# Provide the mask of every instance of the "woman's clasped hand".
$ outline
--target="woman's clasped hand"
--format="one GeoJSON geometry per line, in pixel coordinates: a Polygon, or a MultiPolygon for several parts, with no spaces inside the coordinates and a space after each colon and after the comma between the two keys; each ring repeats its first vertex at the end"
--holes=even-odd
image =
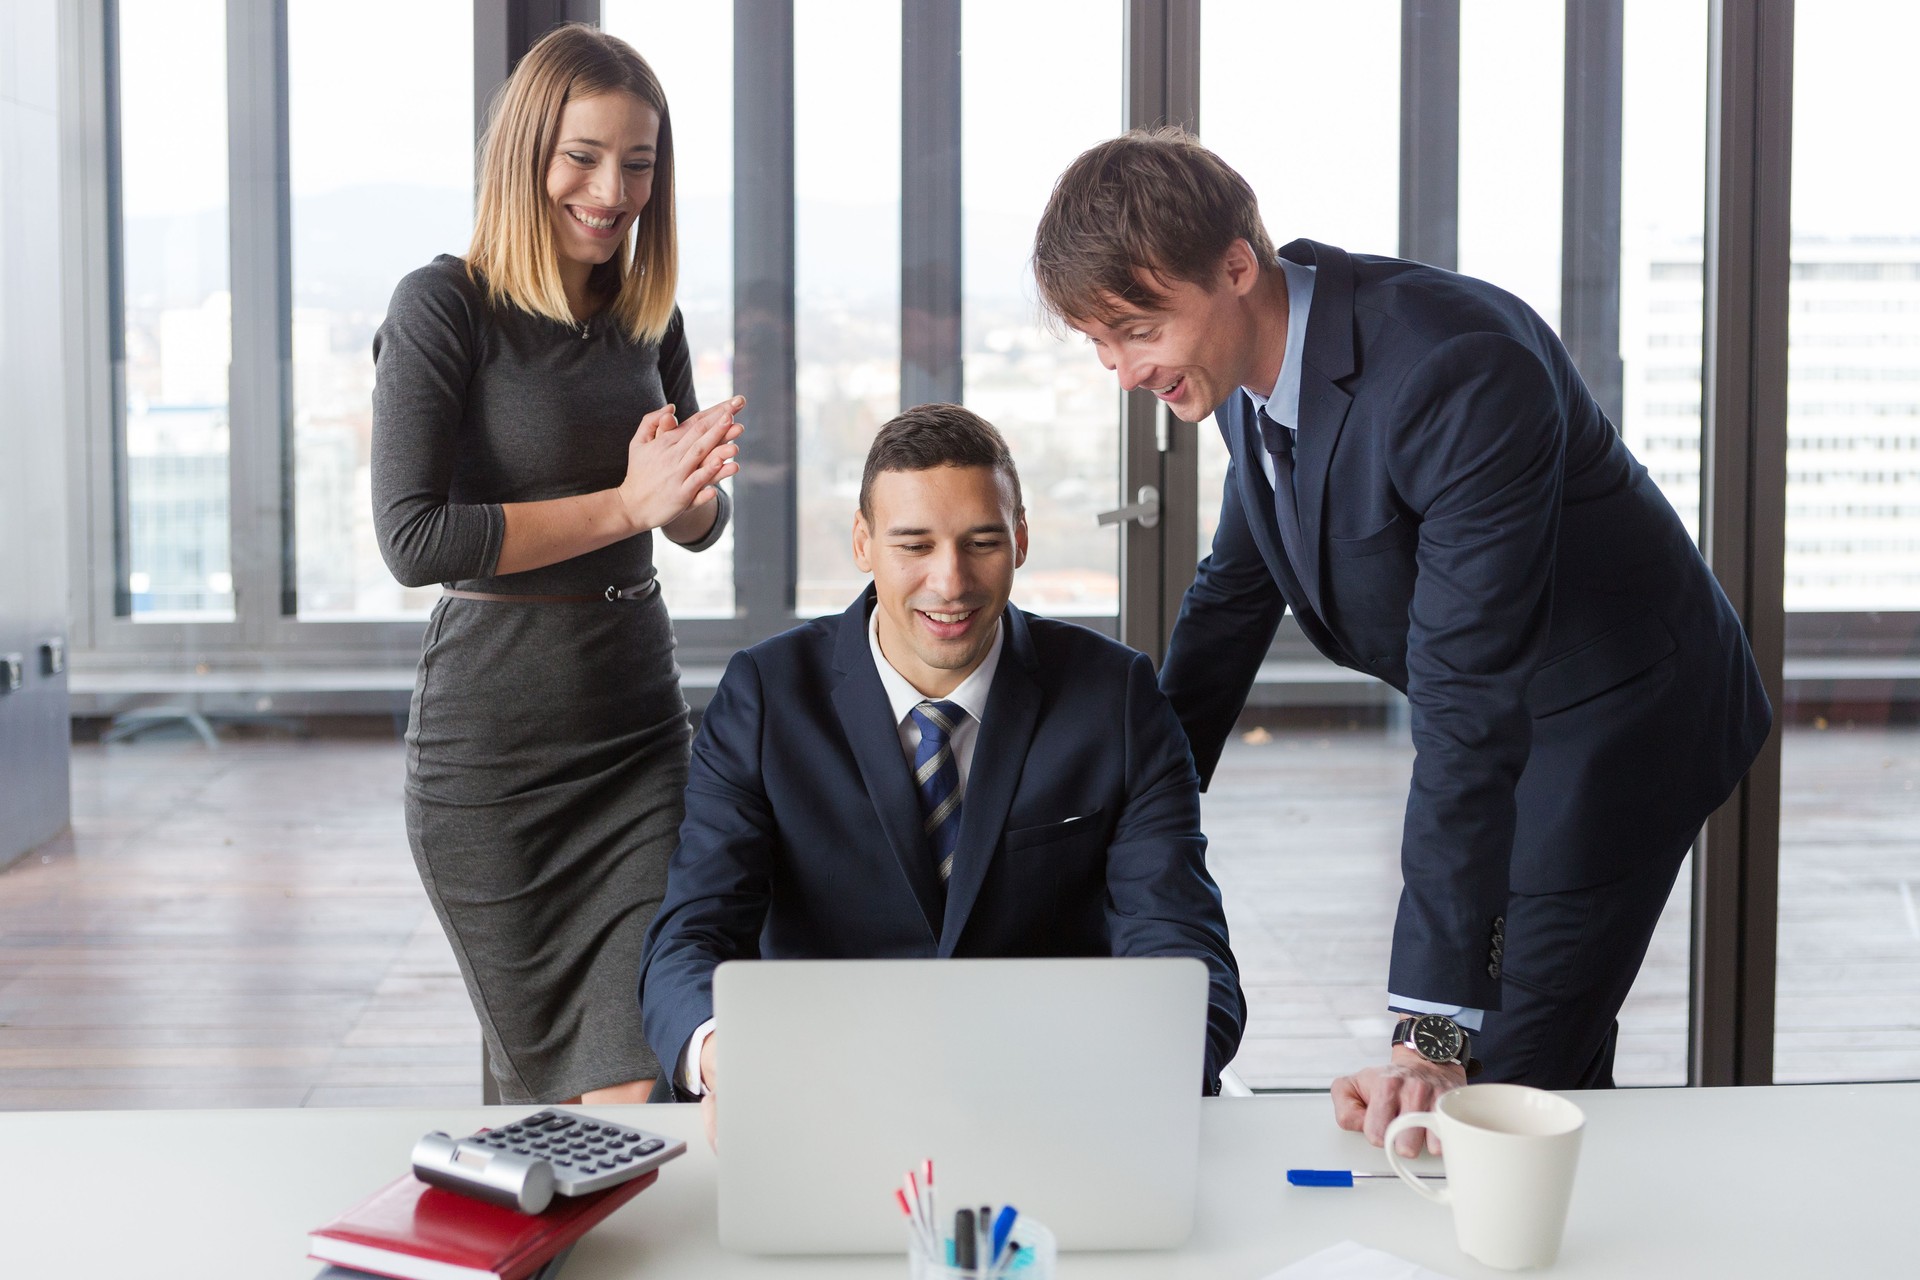
{"type": "Polygon", "coordinates": [[[717,483],[739,472],[737,442],[745,426],[735,415],[746,405],[745,397],[736,395],[680,421],[671,403],[643,417],[629,444],[627,473],[619,489],[622,508],[636,529],[661,529],[689,511],[715,500],[717,483]]]}

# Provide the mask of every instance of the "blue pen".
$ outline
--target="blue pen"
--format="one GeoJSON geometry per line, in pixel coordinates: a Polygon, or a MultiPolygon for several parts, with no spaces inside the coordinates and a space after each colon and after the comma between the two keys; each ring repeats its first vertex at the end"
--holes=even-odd
{"type": "Polygon", "coordinates": [[[996,1267],[1000,1264],[1002,1254],[1018,1214],[1013,1205],[1002,1206],[994,1222],[991,1240],[992,1249],[989,1260],[990,1264],[996,1267]]]}
{"type": "MultiPolygon", "coordinates": [[[[1398,1176],[1391,1172],[1371,1172],[1343,1170],[1290,1169],[1286,1173],[1288,1183],[1299,1186],[1338,1187],[1352,1187],[1356,1179],[1394,1179],[1398,1176]]],[[[1432,1180],[1444,1180],[1445,1174],[1414,1174],[1418,1178],[1432,1180]]]]}

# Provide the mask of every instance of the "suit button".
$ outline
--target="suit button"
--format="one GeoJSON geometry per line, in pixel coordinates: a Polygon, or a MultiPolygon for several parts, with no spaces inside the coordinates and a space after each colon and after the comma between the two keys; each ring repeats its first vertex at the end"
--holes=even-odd
{"type": "Polygon", "coordinates": [[[1487,972],[1489,977],[1497,979],[1500,975],[1500,966],[1497,960],[1488,965],[1487,972]]]}
{"type": "Polygon", "coordinates": [[[1504,928],[1504,917],[1496,917],[1493,928],[1496,933],[1502,932],[1504,928]]]}

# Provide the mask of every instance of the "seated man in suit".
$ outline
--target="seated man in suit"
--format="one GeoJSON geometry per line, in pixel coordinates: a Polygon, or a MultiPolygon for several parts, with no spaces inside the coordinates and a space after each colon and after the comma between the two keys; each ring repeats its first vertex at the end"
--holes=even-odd
{"type": "Polygon", "coordinates": [[[715,1089],[718,1036],[712,1033],[711,973],[733,958],[1195,956],[1210,969],[1208,1033],[1200,1080],[1210,1092],[1237,1049],[1246,1013],[1218,890],[1205,867],[1196,775],[1184,736],[1145,656],[1081,627],[1030,615],[1008,602],[1028,541],[1017,471],[998,431],[959,405],[921,405],[881,427],[868,454],[852,536],[854,560],[874,581],[843,614],[818,619],[736,654],[712,699],[693,747],[683,826],[663,902],[648,934],[639,980],[644,1026],[682,1099],[715,1089]]]}

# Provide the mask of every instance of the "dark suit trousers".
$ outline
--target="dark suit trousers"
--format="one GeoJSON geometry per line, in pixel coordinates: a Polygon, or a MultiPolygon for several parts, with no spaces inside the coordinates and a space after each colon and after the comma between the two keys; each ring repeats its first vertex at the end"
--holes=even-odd
{"type": "Polygon", "coordinates": [[[1692,839],[1664,852],[1644,872],[1617,882],[1558,893],[1510,895],[1506,921],[1501,1010],[1487,1012],[1482,1032],[1472,1038],[1473,1052],[1486,1066],[1476,1082],[1513,1082],[1549,1089],[1613,1088],[1613,1065],[1618,1032],[1617,1015],[1631,988],[1692,839]]]}

